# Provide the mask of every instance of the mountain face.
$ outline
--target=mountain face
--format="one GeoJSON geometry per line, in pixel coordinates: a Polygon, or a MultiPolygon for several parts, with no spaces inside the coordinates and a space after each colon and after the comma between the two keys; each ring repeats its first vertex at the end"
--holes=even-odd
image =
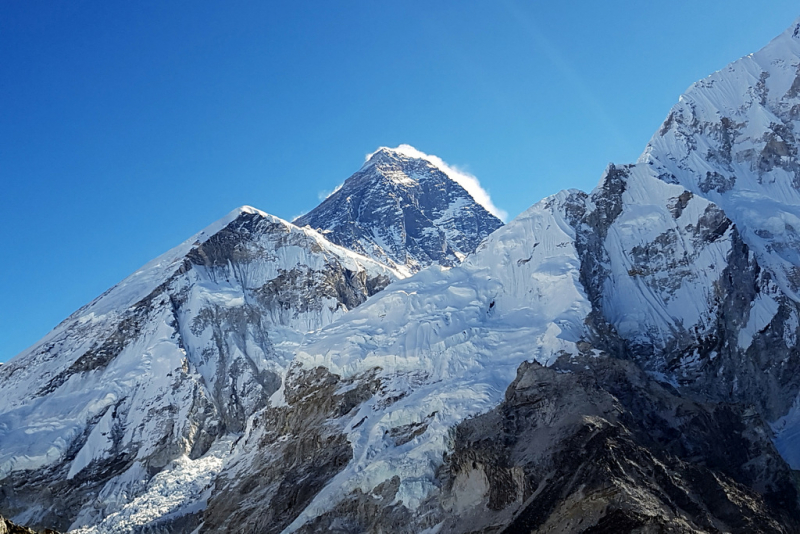
{"type": "Polygon", "coordinates": [[[475,249],[484,238],[502,225],[501,221],[473,198],[459,183],[448,175],[448,170],[432,160],[399,147],[398,149],[381,148],[373,154],[358,172],[346,180],[343,185],[314,210],[294,221],[297,226],[310,226],[324,234],[330,241],[370,257],[402,271],[415,272],[424,267],[434,264],[454,266],[475,249]]]}
{"type": "Polygon", "coordinates": [[[800,293],[800,166],[798,162],[800,106],[800,26],[797,22],[757,53],[741,59],[689,88],[650,142],[640,161],[665,181],[679,185],[692,194],[712,200],[734,224],[744,246],[736,259],[729,259],[730,280],[737,285],[738,298],[724,302],[716,327],[697,339],[694,354],[681,360],[676,353],[658,365],[673,369],[695,392],[757,405],[778,431],[778,447],[794,469],[800,469],[800,356],[797,345],[800,293]]]}
{"type": "Polygon", "coordinates": [[[145,267],[61,324],[53,333],[0,370],[0,511],[20,523],[75,529],[79,532],[368,532],[433,533],[496,532],[800,532],[797,471],[800,467],[800,329],[797,141],[794,135],[800,101],[800,20],[763,50],[734,63],[688,89],[635,165],[609,165],[594,192],[564,191],[539,202],[504,227],[430,159],[410,157],[407,151],[381,149],[336,192],[294,225],[251,209],[240,210],[145,267]]]}
{"type": "Polygon", "coordinates": [[[580,263],[571,230],[559,209],[575,196],[569,192],[535,206],[492,234],[464,264],[450,269],[434,266],[393,284],[361,306],[311,337],[299,348],[284,382],[283,398],[257,414],[219,478],[203,519],[209,531],[294,532],[322,514],[336,514],[329,520],[338,521],[336,510],[360,509],[371,499],[398,505],[385,510],[387,524],[407,524],[410,532],[418,532],[437,524],[438,470],[450,446],[452,429],[466,418],[497,407],[520,362],[533,358],[550,364],[563,354],[577,355],[592,348],[579,343],[585,334],[584,321],[591,308],[580,286],[580,263]]]}
{"type": "MultiPolygon", "coordinates": [[[[287,375],[282,403],[263,409],[219,478],[204,517],[208,531],[311,532],[328,529],[346,532],[496,532],[625,532],[640,528],[682,532],[797,532],[798,495],[791,468],[797,468],[798,405],[797,300],[788,279],[797,265],[789,236],[766,246],[755,239],[770,239],[754,221],[771,214],[789,220],[794,201],[778,187],[751,191],[746,184],[767,181],[769,172],[785,175],[795,153],[787,143],[778,165],[766,166],[776,129],[757,122],[746,125],[757,148],[743,154],[731,198],[757,202],[743,213],[681,178],[706,176],[715,159],[702,149],[704,168],[661,141],[678,122],[673,111],[637,165],[610,166],[592,194],[568,190],[542,202],[490,236],[462,264],[449,270],[429,269],[393,285],[361,307],[303,342],[287,375]],[[674,172],[666,173],[658,161],[674,163],[674,172]],[[294,454],[296,443],[306,443],[302,458],[294,454]],[[303,422],[311,412],[319,419],[307,427],[303,422]],[[338,443],[335,457],[322,443],[338,443]],[[544,366],[519,368],[525,360],[544,366]],[[326,387],[324,395],[305,394],[326,387]]],[[[770,68],[798,70],[798,22],[763,51],[714,76],[723,78],[768,55],[770,68]]],[[[737,100],[758,91],[758,81],[735,77],[708,86],[709,100],[734,101],[730,108],[755,114],[737,100]]],[[[719,130],[688,118],[685,146],[701,146],[719,130]]],[[[795,97],[788,87],[773,89],[777,100],[795,97]]]]}
{"type": "Polygon", "coordinates": [[[419,532],[429,528],[439,532],[548,531],[617,531],[680,524],[679,532],[753,531],[793,532],[798,497],[790,470],[769,438],[771,431],[755,410],[681,393],[679,378],[656,370],[655,362],[712,329],[730,301],[738,302],[738,283],[725,284],[740,253],[749,258],[733,224],[717,206],[651,174],[647,166],[610,167],[595,192],[566,191],[546,199],[488,237],[464,263],[451,269],[430,268],[393,285],[300,345],[284,383],[283,399],[260,412],[221,473],[203,518],[209,531],[310,532],[339,529],[345,532],[419,532]],[[524,381],[526,360],[549,368],[524,381]],[[307,444],[298,457],[297,443],[307,444]],[[713,499],[696,497],[713,491],[713,499]],[[334,442],[339,452],[330,458],[334,442]]]}
{"type": "Polygon", "coordinates": [[[0,368],[0,469],[2,508],[23,523],[49,525],[62,530],[96,524],[135,496],[145,495],[159,473],[171,473],[181,481],[153,518],[196,501],[218,469],[229,436],[244,430],[248,416],[268,404],[269,397],[281,387],[281,377],[302,334],[329,323],[398,278],[398,274],[378,263],[331,244],[314,231],[302,229],[251,208],[241,208],[149,264],[64,321],[42,341],[0,368]]]}

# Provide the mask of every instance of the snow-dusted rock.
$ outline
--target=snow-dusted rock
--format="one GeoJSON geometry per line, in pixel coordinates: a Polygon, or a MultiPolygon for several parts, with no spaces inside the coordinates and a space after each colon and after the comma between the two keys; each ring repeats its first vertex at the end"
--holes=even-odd
{"type": "MultiPolygon", "coordinates": [[[[249,415],[266,405],[270,396],[280,388],[283,374],[305,332],[323,327],[399,277],[389,268],[330,243],[313,230],[298,227],[247,206],[236,211],[144,267],[63,322],[44,339],[0,368],[0,476],[4,511],[13,513],[20,521],[63,528],[94,525],[108,516],[125,510],[151,492],[151,477],[185,473],[184,464],[220,466],[221,453],[212,446],[220,437],[243,431],[249,415]]],[[[194,469],[179,477],[180,504],[194,505],[215,473],[194,469]],[[206,483],[190,482],[194,474],[206,483]]]]}
{"type": "Polygon", "coordinates": [[[299,226],[308,225],[318,230],[333,242],[373,258],[401,271],[413,272],[432,264],[448,266],[456,265],[488,235],[502,224],[488,198],[478,185],[434,157],[426,155],[406,145],[393,149],[383,147],[371,155],[359,171],[349,178],[314,210],[294,221],[299,226]]]}
{"type": "Polygon", "coordinates": [[[687,376],[686,385],[703,394],[755,404],[768,419],[775,422],[780,450],[795,469],[800,468],[800,419],[796,416],[800,386],[800,352],[797,345],[800,290],[800,127],[800,19],[761,50],[741,59],[691,86],[671,111],[662,127],[653,137],[639,161],[664,180],[714,202],[734,224],[743,244],[728,258],[727,275],[721,282],[734,297],[722,302],[715,330],[710,331],[702,344],[671,366],[677,376],[687,376]]]}

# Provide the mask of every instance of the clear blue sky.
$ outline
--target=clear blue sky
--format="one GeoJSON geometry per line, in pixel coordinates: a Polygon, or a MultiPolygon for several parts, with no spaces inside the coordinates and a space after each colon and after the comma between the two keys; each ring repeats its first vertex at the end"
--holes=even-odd
{"type": "Polygon", "coordinates": [[[0,269],[0,361],[5,361],[39,339],[66,316],[150,260],[238,206],[246,203],[287,219],[303,213],[362,164],[364,155],[380,146],[407,143],[477,175],[496,205],[515,215],[543,197],[568,186],[591,190],[608,162],[633,162],[683,90],[692,82],[765,45],[800,15],[797,1],[544,2],[472,1],[154,2],[60,1],[0,2],[0,222],[3,230],[0,269]]]}

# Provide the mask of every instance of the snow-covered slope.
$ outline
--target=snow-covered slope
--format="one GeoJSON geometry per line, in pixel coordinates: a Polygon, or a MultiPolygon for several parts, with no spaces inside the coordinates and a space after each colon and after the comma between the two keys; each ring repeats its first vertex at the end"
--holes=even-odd
{"type": "Polygon", "coordinates": [[[382,148],[371,155],[359,171],[349,178],[317,208],[293,222],[300,226],[308,225],[320,231],[331,241],[368,256],[405,272],[414,272],[433,263],[452,267],[473,251],[486,236],[503,224],[490,210],[494,208],[476,182],[463,184],[474,190],[472,195],[458,180],[459,176],[437,158],[426,155],[405,144],[396,149],[382,148]],[[482,205],[473,195],[484,196],[482,205]]]}
{"type": "MultiPolygon", "coordinates": [[[[404,524],[405,531],[415,532],[450,522],[457,515],[482,504],[488,483],[464,479],[454,496],[444,491],[442,478],[458,425],[501,404],[521,365],[530,360],[547,366],[559,361],[614,357],[635,358],[658,380],[681,389],[712,365],[696,365],[705,358],[730,363],[729,357],[710,354],[723,319],[742,295],[728,278],[757,270],[729,219],[711,202],[657,178],[648,165],[610,166],[595,192],[566,191],[543,201],[488,237],[462,265],[449,269],[434,266],[392,285],[378,296],[306,339],[299,348],[282,391],[253,420],[221,475],[203,518],[210,533],[238,528],[248,532],[312,532],[321,525],[356,525],[370,515],[380,524],[404,524]]],[[[775,462],[778,455],[767,440],[758,438],[758,452],[775,462]]],[[[758,384],[759,378],[740,368],[740,378],[758,384]]],[[[788,476],[785,466],[779,475],[768,470],[764,477],[780,476],[785,487],[788,476]]],[[[723,412],[709,425],[726,425],[723,412]]],[[[524,471],[511,487],[524,487],[524,471]]],[[[523,423],[513,420],[504,422],[511,429],[523,423]]],[[[654,407],[653,420],[664,416],[654,407]]],[[[753,435],[764,435],[760,426],[753,435]]]]}
{"type": "Polygon", "coordinates": [[[691,86],[673,109],[640,158],[640,163],[651,168],[659,177],[715,202],[733,222],[752,254],[750,270],[740,268],[740,276],[731,280],[739,286],[741,303],[728,305],[726,323],[720,330],[713,352],[697,350],[692,367],[707,367],[698,384],[719,394],[726,389],[731,398],[760,405],[770,420],[778,419],[779,447],[795,468],[800,468],[800,419],[797,394],[800,389],[800,358],[797,345],[800,293],[800,128],[800,19],[761,50],[741,59],[691,86]],[[721,352],[725,357],[709,366],[708,362],[721,352]]]}
{"type": "Polygon", "coordinates": [[[680,185],[693,193],[710,199],[723,209],[739,228],[745,241],[758,255],[760,263],[772,271],[782,291],[797,300],[800,287],[800,209],[800,163],[797,158],[800,144],[797,127],[800,109],[800,21],[795,23],[761,50],[737,61],[691,86],[672,110],[661,128],[652,138],[640,161],[651,166],[663,180],[680,185]]]}
{"type": "MultiPolygon", "coordinates": [[[[263,406],[281,384],[281,378],[302,335],[330,323],[399,276],[391,269],[328,242],[313,230],[300,228],[247,206],[236,211],[144,267],[64,321],[42,341],[0,368],[0,471],[4,511],[14,513],[23,522],[63,527],[95,524],[146,491],[152,477],[163,470],[180,472],[180,464],[221,454],[215,440],[243,430],[248,416],[263,406]]],[[[185,481],[181,486],[183,504],[194,504],[205,487],[185,481]]],[[[192,472],[209,482],[215,474],[192,472]]],[[[220,467],[220,462],[206,461],[204,465],[220,467]]]]}
{"type": "MultiPolygon", "coordinates": [[[[742,163],[737,172],[744,176],[725,190],[730,196],[707,194],[715,188],[683,182],[677,176],[713,177],[725,170],[712,158],[682,158],[673,145],[659,146],[656,139],[636,165],[610,166],[593,193],[565,192],[543,202],[491,235],[461,267],[423,270],[324,329],[300,347],[280,399],[256,417],[228,470],[224,470],[204,520],[210,532],[247,524],[247,531],[280,532],[313,531],[312,524],[347,525],[377,501],[389,498],[374,511],[386,520],[414,517],[409,530],[428,528],[462,506],[444,503],[440,470],[445,468],[454,426],[499,404],[517,366],[530,359],[549,365],[560,356],[581,358],[604,354],[636,361],[663,385],[702,402],[727,400],[749,404],[782,431],[776,443],[784,458],[797,467],[794,418],[800,373],[797,348],[798,320],[791,275],[797,264],[791,223],[781,238],[763,231],[763,222],[774,216],[790,222],[796,202],[784,185],[750,190],[748,183],[763,185],[765,175],[777,183],[796,163],[796,149],[778,148],[780,159],[761,156],[761,164],[742,163]],[[287,451],[298,443],[337,443],[339,454],[331,459],[308,445],[305,464],[287,451]],[[312,429],[299,422],[313,412],[318,417],[312,429]],[[660,160],[673,162],[675,171],[667,174],[660,160]],[[312,482],[299,487],[290,481],[312,477],[312,482]],[[276,468],[276,462],[295,462],[292,468],[276,468]],[[753,200],[752,213],[738,208],[753,200]],[[319,391],[326,391],[326,403],[319,402],[319,391]],[[232,501],[245,489],[249,497],[232,501]],[[289,503],[285,492],[297,492],[289,503]],[[325,470],[308,467],[323,462],[325,470]]],[[[768,48],[771,63],[796,73],[797,24],[768,48]]],[[[717,83],[723,102],[734,86],[742,96],[761,91],[758,79],[736,78],[717,83]]],[[[714,128],[691,122],[697,130],[681,133],[685,147],[699,147],[714,128]]],[[[761,122],[751,134],[774,148],[776,129],[761,122]]],[[[765,432],[753,412],[738,414],[754,435],[765,432]]],[[[479,480],[464,480],[476,493],[473,506],[483,502],[479,480]]],[[[775,462],[773,445],[761,440],[761,450],[775,462]]],[[[673,112],[658,137],[680,122],[673,112]]],[[[656,408],[645,417],[662,417],[656,408]]],[[[781,85],[781,95],[793,93],[781,85]]]]}
{"type": "Polygon", "coordinates": [[[578,192],[566,192],[539,203],[491,235],[465,264],[453,268],[431,267],[393,285],[359,308],[315,334],[300,347],[281,396],[255,420],[217,487],[224,489],[206,512],[206,528],[216,531],[230,530],[241,522],[255,521],[269,532],[292,531],[357,492],[368,493],[396,478],[396,499],[415,510],[436,492],[436,469],[449,447],[451,429],[463,419],[486,411],[499,404],[520,363],[532,358],[547,365],[563,354],[579,354],[579,343],[585,336],[584,321],[591,308],[580,286],[580,261],[574,245],[574,231],[564,219],[563,205],[573,203],[578,192]],[[352,459],[336,471],[290,527],[291,516],[272,517],[283,494],[279,489],[289,475],[275,473],[275,461],[300,442],[326,442],[301,431],[309,412],[323,411],[328,398],[315,391],[321,372],[336,379],[330,397],[360,390],[357,402],[328,425],[340,434],[329,439],[344,440],[352,450],[352,459]],[[258,486],[245,502],[231,503],[244,487],[258,486]],[[297,422],[277,429],[271,422],[287,419],[297,422]]]}

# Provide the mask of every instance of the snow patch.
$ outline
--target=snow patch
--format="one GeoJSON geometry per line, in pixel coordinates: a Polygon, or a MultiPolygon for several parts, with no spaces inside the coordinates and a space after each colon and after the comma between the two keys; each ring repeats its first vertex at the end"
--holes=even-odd
{"type": "Polygon", "coordinates": [[[752,303],[747,324],[739,331],[738,338],[738,345],[740,349],[747,350],[751,345],[755,335],[769,325],[779,309],[779,305],[777,301],[764,293],[760,293],[752,303]]]}

